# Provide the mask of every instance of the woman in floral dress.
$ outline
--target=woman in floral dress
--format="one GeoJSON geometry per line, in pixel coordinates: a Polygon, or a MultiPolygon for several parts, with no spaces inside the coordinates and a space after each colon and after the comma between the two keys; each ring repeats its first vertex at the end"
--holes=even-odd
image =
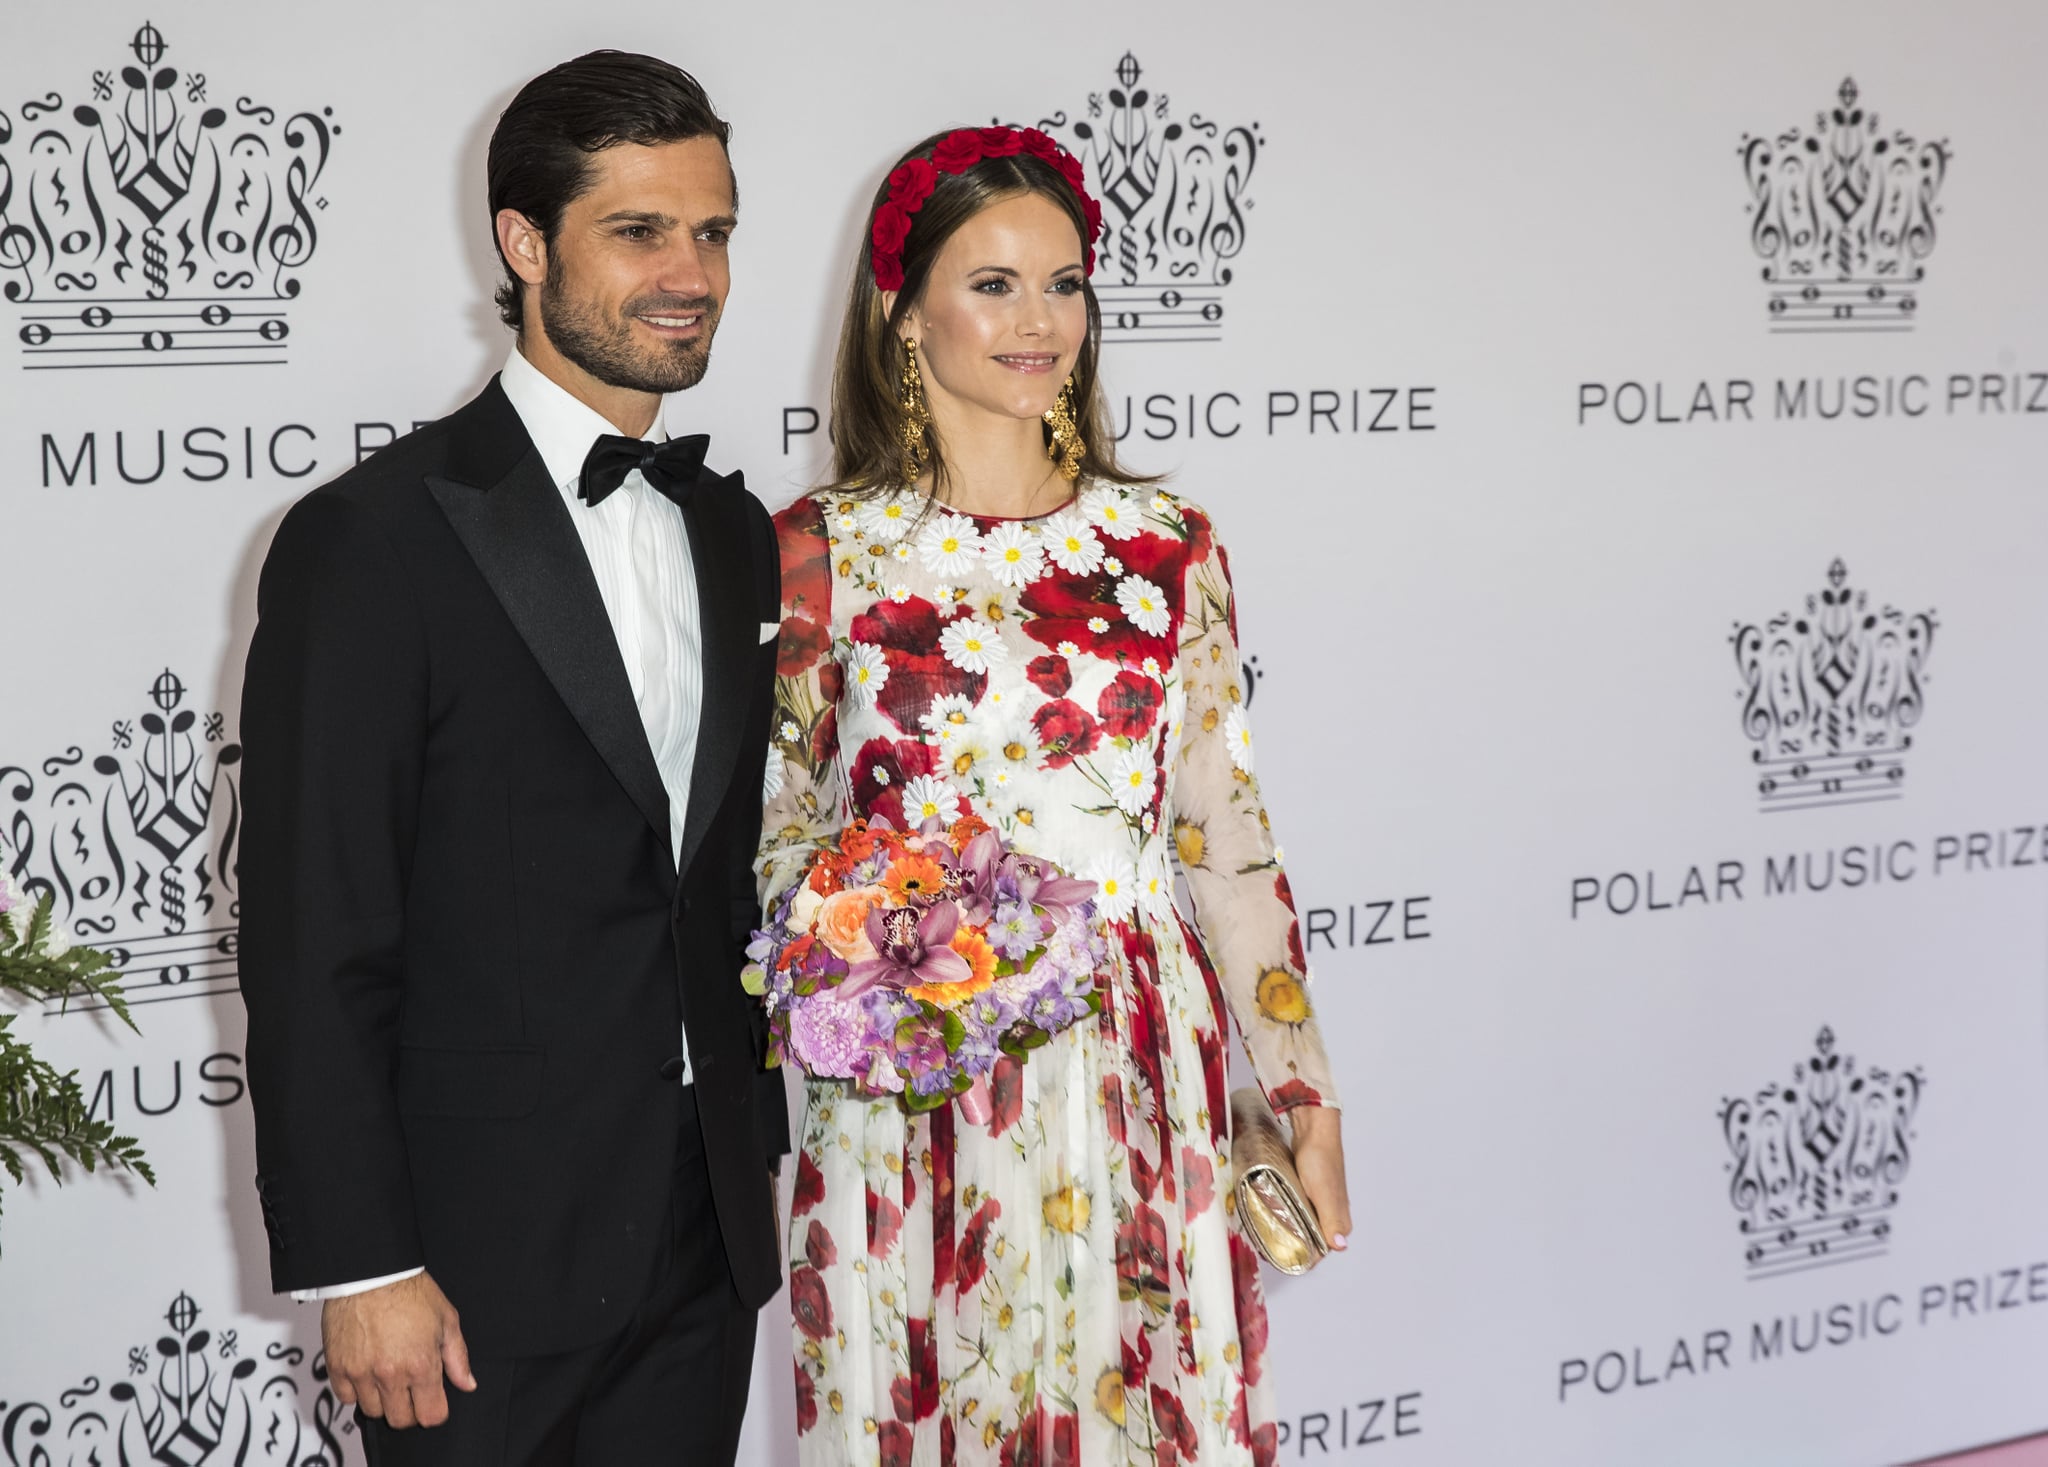
{"type": "Polygon", "coordinates": [[[784,596],[777,739],[770,756],[761,882],[772,901],[855,816],[912,828],[931,816],[980,815],[1012,845],[1093,882],[1113,957],[1105,1012],[994,1072],[985,1122],[957,1102],[919,1116],[828,1081],[808,1083],[790,1231],[799,1446],[807,1464],[1267,1464],[1277,1450],[1257,1257],[1232,1225],[1225,1036],[1234,1017],[1267,1098],[1291,1122],[1303,1181],[1337,1247],[1350,1227],[1335,1092],[1308,996],[1299,932],[1254,775],[1227,560],[1204,511],[1117,467],[1096,382],[1100,319],[1087,279],[1099,216],[1075,162],[1040,133],[991,127],[937,136],[907,155],[878,194],[843,330],[833,398],[837,481],[779,514],[784,596]],[[1176,909],[1176,858],[1200,925],[1176,909]]]}

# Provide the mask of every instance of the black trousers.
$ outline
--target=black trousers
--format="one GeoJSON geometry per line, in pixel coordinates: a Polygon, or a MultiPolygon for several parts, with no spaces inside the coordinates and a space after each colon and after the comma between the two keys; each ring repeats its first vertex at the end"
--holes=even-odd
{"type": "Polygon", "coordinates": [[[735,1293],[713,1209],[694,1100],[686,1089],[672,1196],[670,1243],[631,1322],[619,1336],[582,1349],[540,1358],[471,1359],[478,1389],[468,1394],[449,1386],[450,1419],[439,1427],[397,1430],[357,1412],[369,1467],[728,1467],[735,1459],[749,1386],[757,1316],[735,1293]]]}

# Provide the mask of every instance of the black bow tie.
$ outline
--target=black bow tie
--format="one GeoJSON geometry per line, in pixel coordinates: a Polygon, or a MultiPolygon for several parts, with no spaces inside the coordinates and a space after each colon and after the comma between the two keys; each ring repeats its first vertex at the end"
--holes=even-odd
{"type": "Polygon", "coordinates": [[[594,507],[620,487],[631,472],[638,469],[651,487],[680,504],[687,500],[707,454],[709,435],[695,434],[658,443],[617,435],[600,435],[586,454],[580,477],[578,496],[594,507]]]}

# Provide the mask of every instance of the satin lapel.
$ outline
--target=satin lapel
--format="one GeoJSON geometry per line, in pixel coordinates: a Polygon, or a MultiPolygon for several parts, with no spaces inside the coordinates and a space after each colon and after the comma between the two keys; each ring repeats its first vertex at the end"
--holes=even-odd
{"type": "Polygon", "coordinates": [[[702,645],[702,700],[679,870],[686,874],[730,785],[740,752],[739,744],[745,719],[750,658],[758,646],[747,496],[740,474],[722,477],[705,472],[685,512],[698,599],[702,645]]]}
{"type": "MultiPolygon", "coordinates": [[[[631,799],[659,835],[663,854],[671,852],[669,803],[597,584],[559,491],[529,441],[525,454],[494,482],[481,486],[440,477],[427,478],[428,488],[555,690],[631,799]]],[[[460,454],[451,455],[451,470],[460,472],[460,454]]],[[[524,435],[513,414],[511,428],[524,435]]]]}

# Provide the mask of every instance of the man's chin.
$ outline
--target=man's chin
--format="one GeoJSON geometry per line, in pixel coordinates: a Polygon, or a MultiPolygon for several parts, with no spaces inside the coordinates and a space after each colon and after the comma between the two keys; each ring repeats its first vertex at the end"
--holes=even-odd
{"type": "Polygon", "coordinates": [[[708,343],[690,342],[669,350],[638,353],[633,360],[602,359],[578,364],[608,386],[635,391],[664,394],[683,391],[698,385],[708,370],[708,343]]]}

